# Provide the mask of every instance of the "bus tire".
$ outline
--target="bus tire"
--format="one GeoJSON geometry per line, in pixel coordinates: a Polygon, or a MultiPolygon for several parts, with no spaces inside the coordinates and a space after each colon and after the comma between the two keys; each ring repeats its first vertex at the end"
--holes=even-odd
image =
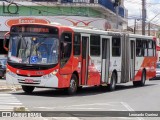
{"type": "Polygon", "coordinates": [[[139,86],[139,81],[133,81],[133,86],[135,86],[135,87],[139,86]]]}
{"type": "Polygon", "coordinates": [[[77,91],[81,91],[82,90],[82,86],[78,86],[77,89],[77,91]]]}
{"type": "Polygon", "coordinates": [[[139,86],[144,86],[145,85],[146,77],[146,72],[144,70],[141,77],[141,80],[139,84],[141,85],[139,86]]]}
{"type": "Polygon", "coordinates": [[[109,85],[108,83],[108,90],[110,91],[114,91],[116,87],[116,83],[117,79],[115,72],[113,72],[111,77],[111,81],[109,85]]]}
{"type": "Polygon", "coordinates": [[[22,90],[26,93],[32,93],[35,87],[33,86],[26,86],[22,85],[22,90]]]}
{"type": "Polygon", "coordinates": [[[75,94],[77,91],[77,86],[78,88],[77,81],[77,77],[74,73],[71,78],[70,83],[68,90],[68,94],[71,95],[75,94]]]}
{"type": "Polygon", "coordinates": [[[145,85],[146,77],[146,72],[144,70],[141,77],[141,81],[133,81],[133,85],[136,86],[144,86],[145,85]]]}

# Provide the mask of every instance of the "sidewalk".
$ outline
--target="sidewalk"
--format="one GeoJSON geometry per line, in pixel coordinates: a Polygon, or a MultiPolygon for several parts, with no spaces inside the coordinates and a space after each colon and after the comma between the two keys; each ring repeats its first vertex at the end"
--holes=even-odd
{"type": "Polygon", "coordinates": [[[11,85],[7,84],[5,79],[0,79],[0,92],[9,91],[16,91],[21,89],[21,86],[15,85],[11,85]]]}

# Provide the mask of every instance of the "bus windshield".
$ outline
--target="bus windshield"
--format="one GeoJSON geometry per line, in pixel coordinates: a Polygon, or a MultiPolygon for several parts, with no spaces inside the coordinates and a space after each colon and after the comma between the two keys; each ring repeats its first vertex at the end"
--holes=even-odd
{"type": "Polygon", "coordinates": [[[54,64],[58,63],[58,49],[59,43],[58,45],[58,40],[56,37],[37,35],[39,36],[24,36],[16,34],[17,35],[11,35],[10,38],[9,50],[8,57],[10,62],[18,63],[29,64],[39,64],[43,65],[54,64]]]}

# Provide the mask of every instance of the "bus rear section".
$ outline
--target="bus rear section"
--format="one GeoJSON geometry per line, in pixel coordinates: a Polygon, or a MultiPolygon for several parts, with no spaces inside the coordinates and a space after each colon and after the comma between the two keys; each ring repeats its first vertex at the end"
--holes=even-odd
{"type": "Polygon", "coordinates": [[[156,73],[156,63],[157,59],[156,52],[156,41],[153,36],[149,36],[135,35],[130,35],[129,37],[130,45],[129,49],[130,53],[130,60],[129,58],[130,64],[130,79],[133,80],[133,84],[136,86],[143,86],[145,85],[145,81],[146,79],[148,80],[154,77],[156,73]]]}

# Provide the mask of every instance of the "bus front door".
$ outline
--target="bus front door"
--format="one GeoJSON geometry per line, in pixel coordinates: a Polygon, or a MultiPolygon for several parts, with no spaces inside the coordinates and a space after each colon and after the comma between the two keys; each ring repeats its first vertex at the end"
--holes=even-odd
{"type": "Polygon", "coordinates": [[[81,41],[82,45],[82,48],[81,46],[82,50],[82,55],[81,70],[81,84],[83,85],[87,85],[88,75],[88,71],[89,57],[89,35],[85,34],[85,35],[82,34],[81,36],[82,40],[81,38],[82,42],[81,41]]]}
{"type": "Polygon", "coordinates": [[[102,48],[101,46],[102,50],[101,49],[102,53],[102,62],[101,65],[102,63],[101,67],[102,65],[101,78],[101,82],[104,83],[108,82],[109,71],[109,67],[110,55],[110,40],[111,38],[105,36],[101,36],[101,38],[102,44],[101,42],[102,48]]]}

